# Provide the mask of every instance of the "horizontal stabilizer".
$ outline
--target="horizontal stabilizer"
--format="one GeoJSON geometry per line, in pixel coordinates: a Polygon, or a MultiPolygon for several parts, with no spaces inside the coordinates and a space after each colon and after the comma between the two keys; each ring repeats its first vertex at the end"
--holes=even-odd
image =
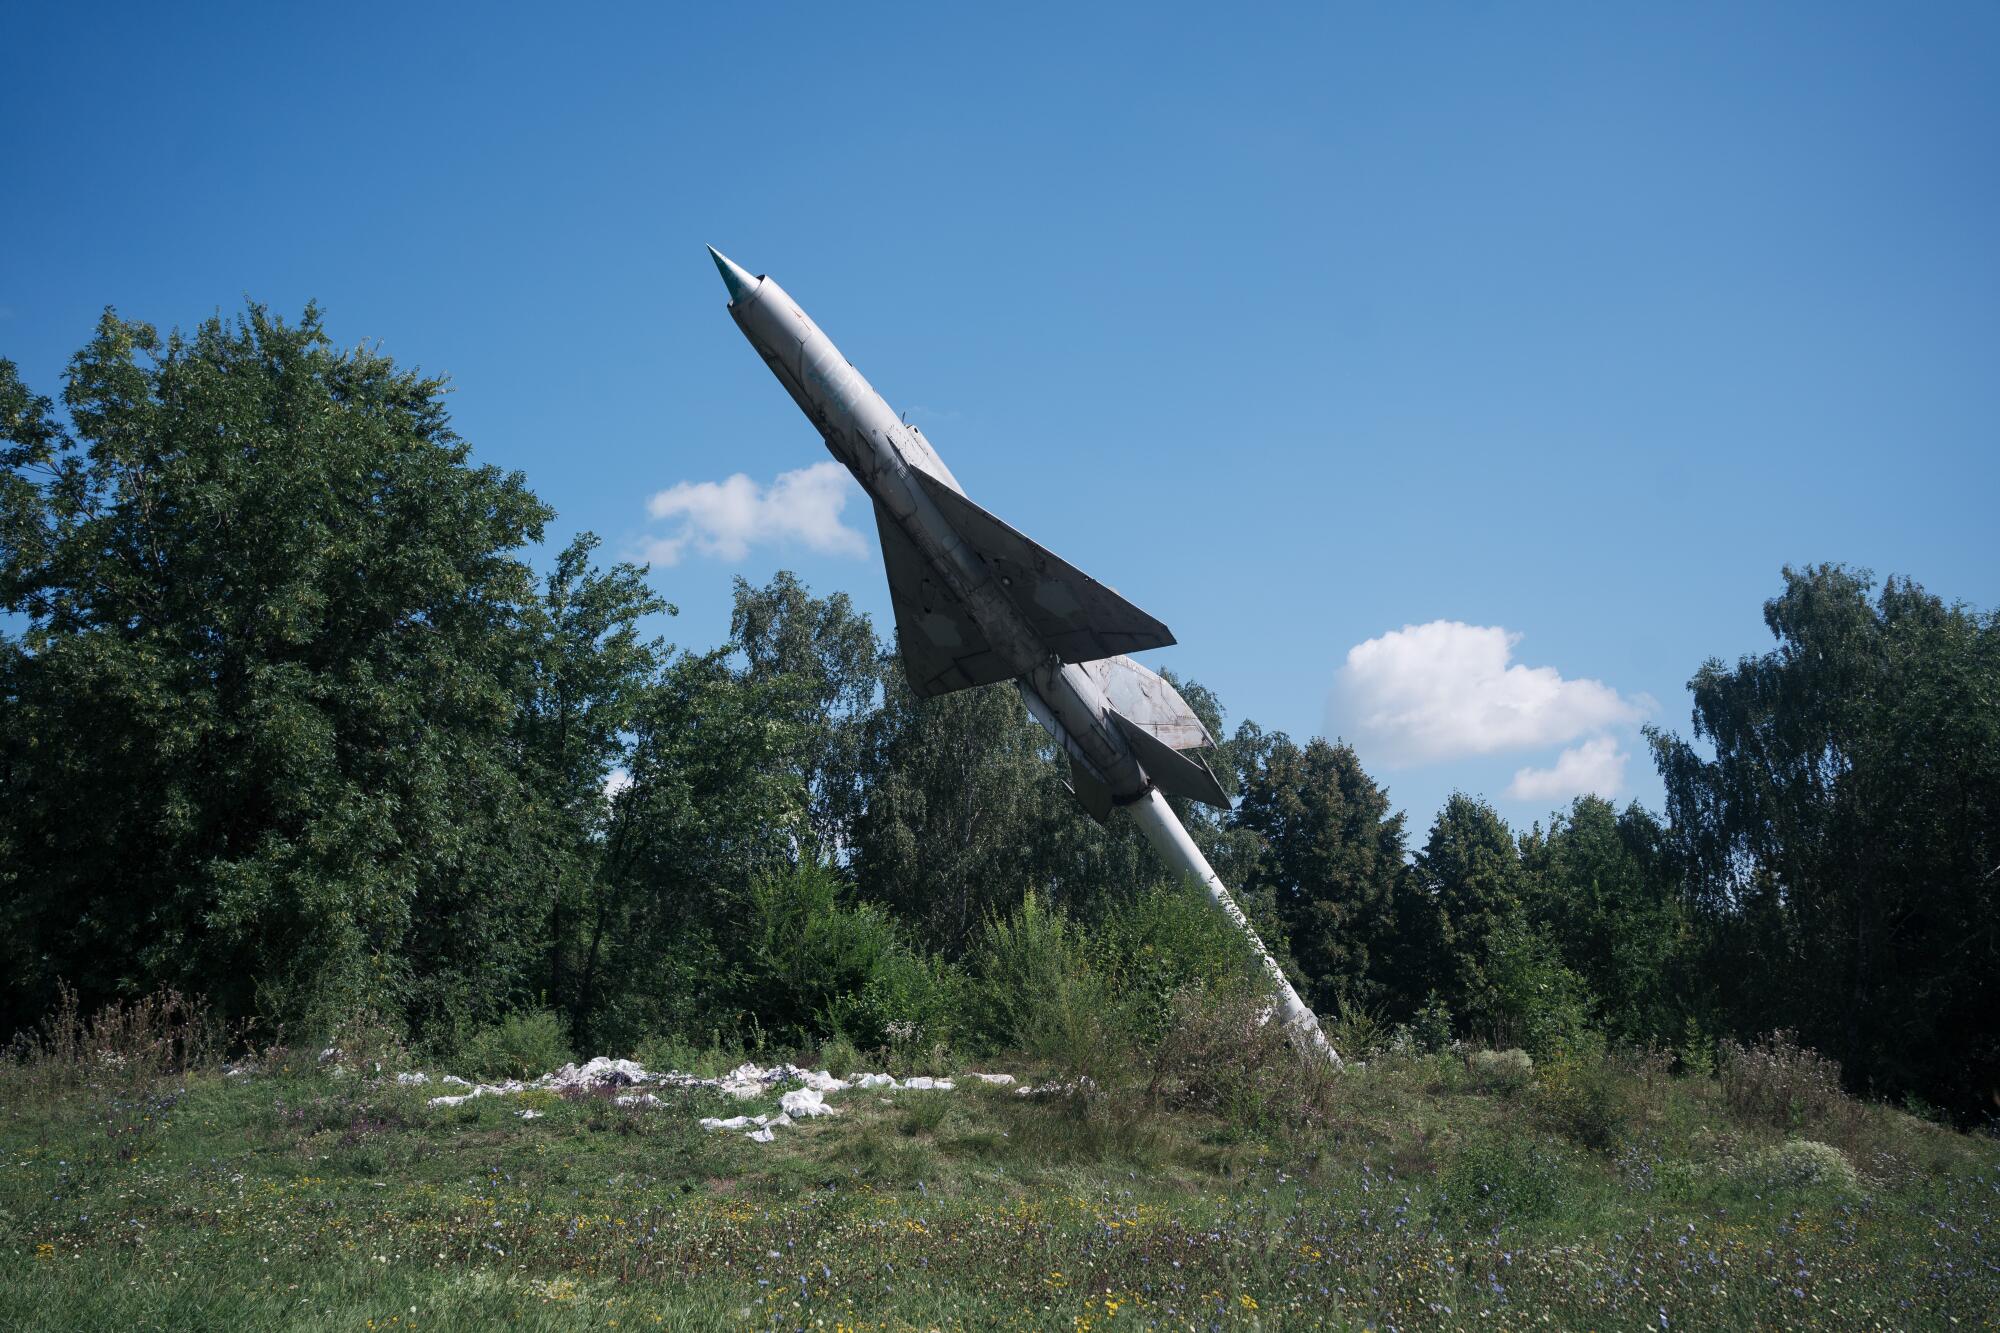
{"type": "Polygon", "coordinates": [[[1120,656],[1084,664],[1102,689],[1113,710],[1172,749],[1179,751],[1213,747],[1216,742],[1201,721],[1169,681],[1128,657],[1120,656]]]}
{"type": "Polygon", "coordinates": [[[1065,663],[1081,663],[1173,644],[1174,638],[1165,625],[977,505],[942,480],[919,469],[911,473],[955,529],[995,573],[1013,601],[1045,644],[1065,663]]]}
{"type": "Polygon", "coordinates": [[[1139,724],[1114,711],[1112,717],[1127,740],[1145,773],[1161,791],[1225,809],[1229,801],[1214,775],[1201,758],[1176,751],[1139,724]]]}

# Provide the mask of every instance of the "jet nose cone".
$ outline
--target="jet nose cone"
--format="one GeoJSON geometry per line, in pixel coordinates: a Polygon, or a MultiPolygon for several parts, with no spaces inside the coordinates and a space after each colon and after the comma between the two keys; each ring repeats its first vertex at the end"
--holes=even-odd
{"type": "Polygon", "coordinates": [[[750,274],[718,251],[709,245],[708,250],[727,288],[732,305],[749,295],[758,285],[759,279],[750,274]]]}

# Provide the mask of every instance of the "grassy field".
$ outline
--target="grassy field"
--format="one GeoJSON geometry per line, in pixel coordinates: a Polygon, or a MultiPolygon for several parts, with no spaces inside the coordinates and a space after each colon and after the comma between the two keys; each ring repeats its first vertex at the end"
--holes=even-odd
{"type": "Polygon", "coordinates": [[[1557,1064],[1529,1070],[1463,1054],[1391,1057],[1339,1079],[1198,1087],[1143,1071],[1082,1093],[1023,1099],[1006,1088],[834,1093],[841,1114],[788,1127],[769,1145],[697,1127],[698,1116],[776,1110],[776,1094],[748,1104],[693,1090],[647,1108],[539,1091],[440,1109],[361,1059],[324,1063],[280,1054],[236,1077],[211,1068],[164,1078],[93,1066],[0,1073],[0,1327],[140,1329],[800,1328],[827,1329],[1992,1327],[2000,1304],[2000,1144],[1936,1127],[1889,1109],[1665,1071],[1663,1062],[1557,1064]]]}

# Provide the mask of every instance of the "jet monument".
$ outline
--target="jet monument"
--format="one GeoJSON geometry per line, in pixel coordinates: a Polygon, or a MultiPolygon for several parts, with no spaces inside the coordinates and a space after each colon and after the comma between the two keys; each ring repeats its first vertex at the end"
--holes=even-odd
{"type": "Polygon", "coordinates": [[[710,247],[729,296],[728,312],[746,338],[872,501],[895,615],[898,647],[912,691],[924,698],[1008,680],[1069,759],[1071,790],[1100,823],[1124,807],[1171,869],[1191,875],[1250,940],[1276,990],[1279,1014],[1305,1040],[1339,1065],[1311,1010],[1303,1003],[1168,803],[1169,795],[1224,807],[1228,800],[1202,755],[1215,741],[1171,684],[1127,655],[1176,642],[1164,624],[970,500],[920,429],[905,423],[789,294],[772,277],[752,274],[710,247]]]}

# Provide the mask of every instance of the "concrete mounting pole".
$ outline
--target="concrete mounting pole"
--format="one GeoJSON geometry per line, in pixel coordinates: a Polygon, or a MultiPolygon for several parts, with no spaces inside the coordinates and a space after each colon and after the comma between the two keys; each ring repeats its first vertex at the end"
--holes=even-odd
{"type": "Polygon", "coordinates": [[[1325,1036],[1313,1011],[1306,1006],[1260,939],[1255,930],[1163,796],[1156,788],[1148,788],[1144,797],[1126,807],[1153,846],[1170,867],[1198,880],[1214,902],[1248,938],[1277,993],[1280,1016],[1301,1042],[1323,1052],[1336,1070],[1344,1068],[1342,1059],[1325,1036]]]}

